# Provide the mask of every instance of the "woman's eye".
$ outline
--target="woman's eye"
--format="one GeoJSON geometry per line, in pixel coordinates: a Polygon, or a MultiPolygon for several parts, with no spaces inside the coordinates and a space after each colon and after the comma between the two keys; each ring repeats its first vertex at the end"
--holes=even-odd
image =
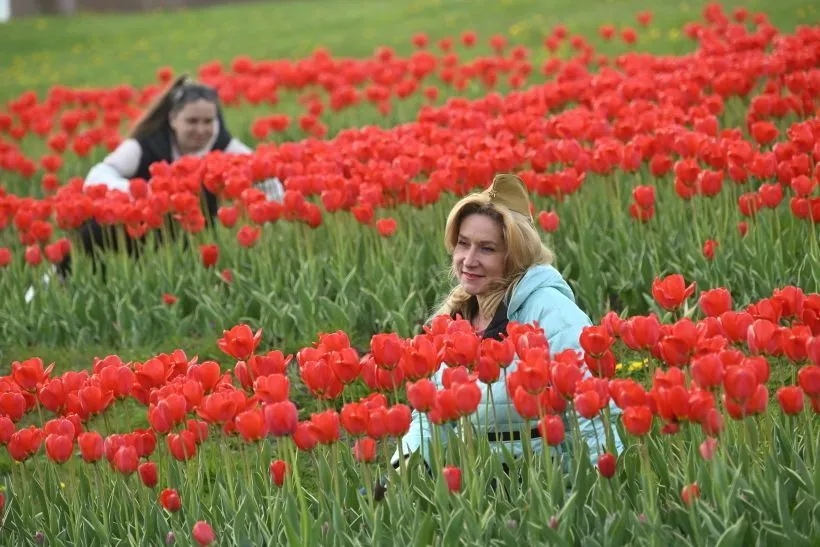
{"type": "Polygon", "coordinates": [[[458,241],[457,244],[458,247],[463,247],[467,246],[467,243],[463,241],[458,241]]]}
{"type": "Polygon", "coordinates": [[[483,247],[482,246],[482,250],[489,253],[494,252],[495,249],[491,247],[485,247],[487,246],[483,247]]]}

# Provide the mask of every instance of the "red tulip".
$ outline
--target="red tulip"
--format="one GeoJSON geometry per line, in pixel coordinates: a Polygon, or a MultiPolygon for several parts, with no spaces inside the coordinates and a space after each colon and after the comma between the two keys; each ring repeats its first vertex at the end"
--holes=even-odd
{"type": "Polygon", "coordinates": [[[64,463],[71,457],[73,450],[73,437],[68,435],[54,434],[49,434],[45,440],[45,445],[47,457],[55,463],[64,463]]]}
{"type": "Polygon", "coordinates": [[[168,293],[164,293],[162,297],[163,303],[170,306],[174,304],[178,301],[177,297],[173,295],[168,293]]]}
{"type": "Polygon", "coordinates": [[[376,223],[376,228],[380,235],[385,238],[390,237],[394,234],[397,228],[397,220],[390,218],[379,219],[376,223]]]}
{"type": "Polygon", "coordinates": [[[138,455],[135,447],[127,445],[119,448],[114,456],[113,465],[117,471],[125,475],[129,475],[137,470],[138,466],[138,455]]]}
{"type": "Polygon", "coordinates": [[[704,460],[708,461],[712,460],[717,450],[718,442],[714,437],[709,437],[700,444],[699,449],[701,455],[704,460]]]}
{"type": "Polygon", "coordinates": [[[370,412],[365,404],[353,402],[345,405],[342,409],[340,415],[340,422],[349,435],[354,436],[364,435],[366,433],[369,421],[370,412]]]}
{"type": "Polygon", "coordinates": [[[710,239],[705,242],[703,248],[703,253],[705,257],[709,260],[713,260],[714,256],[715,250],[719,245],[718,242],[710,239]]]}
{"type": "Polygon", "coordinates": [[[453,466],[447,466],[443,468],[442,473],[446,483],[447,487],[450,492],[460,492],[462,485],[462,470],[453,466]]]}
{"type": "Polygon", "coordinates": [[[51,372],[54,367],[54,362],[44,369],[42,359],[38,358],[33,358],[20,362],[14,361],[11,366],[11,377],[23,391],[31,391],[35,390],[48,379],[51,372]]]}
{"type": "Polygon", "coordinates": [[[692,295],[695,289],[695,282],[686,287],[683,276],[679,274],[673,274],[666,277],[662,280],[656,278],[652,286],[652,293],[654,298],[664,309],[671,310],[679,308],[688,297],[692,295]]]}
{"type": "Polygon", "coordinates": [[[311,422],[300,422],[297,426],[292,437],[294,443],[301,451],[310,451],[317,445],[319,439],[317,434],[315,425],[311,422]]]}
{"type": "Polygon", "coordinates": [[[257,241],[261,233],[261,229],[259,227],[243,226],[238,232],[236,238],[240,246],[247,248],[252,247],[257,241]]]}
{"type": "Polygon", "coordinates": [[[144,462],[138,466],[138,472],[141,480],[145,486],[152,488],[157,485],[158,481],[157,465],[153,462],[144,462]]]}
{"type": "Polygon", "coordinates": [[[270,463],[269,470],[272,479],[275,484],[280,487],[284,484],[284,481],[288,472],[288,465],[285,461],[281,460],[275,460],[270,463]]]}
{"type": "Polygon", "coordinates": [[[24,259],[27,264],[31,266],[38,266],[42,260],[42,256],[40,248],[38,245],[29,245],[25,250],[24,255],[24,259]]]}
{"type": "Polygon", "coordinates": [[[97,432],[92,431],[90,432],[85,432],[78,435],[77,442],[80,449],[83,460],[90,463],[98,461],[103,458],[104,444],[102,436],[97,432]]]}
{"type": "Polygon", "coordinates": [[[802,367],[798,373],[798,383],[799,385],[806,395],[813,399],[820,397],[820,366],[816,365],[802,367]]]}
{"type": "Polygon", "coordinates": [[[159,495],[159,502],[168,512],[177,512],[181,507],[181,501],[178,492],[174,489],[165,488],[159,495]]]}
{"type": "Polygon", "coordinates": [[[596,356],[600,356],[609,350],[614,341],[607,330],[605,326],[590,326],[583,329],[581,333],[579,343],[586,353],[596,356]]]}
{"type": "Polygon", "coordinates": [[[565,429],[563,421],[561,417],[557,415],[545,415],[538,423],[538,428],[542,438],[546,441],[549,446],[556,446],[562,443],[565,438],[565,429]]]}
{"type": "Polygon", "coordinates": [[[394,333],[375,334],[371,339],[371,351],[376,364],[381,368],[391,369],[399,363],[404,347],[404,342],[401,337],[394,333]]]}
{"type": "Polygon", "coordinates": [[[540,225],[543,230],[547,232],[552,233],[558,230],[560,223],[560,219],[557,213],[553,211],[541,211],[537,218],[540,225]]]}
{"type": "Polygon", "coordinates": [[[7,392],[0,393],[0,412],[13,421],[17,421],[21,419],[26,412],[27,408],[26,399],[22,393],[9,391],[7,392]]]}
{"type": "Polygon", "coordinates": [[[722,314],[731,310],[732,302],[731,295],[727,289],[723,288],[718,288],[702,292],[699,299],[699,304],[704,314],[710,317],[718,317],[722,314]]]}
{"type": "Polygon", "coordinates": [[[194,540],[201,546],[209,545],[216,540],[216,536],[211,526],[206,521],[197,521],[193,527],[192,534],[194,540]]]}
{"type": "Polygon", "coordinates": [[[268,404],[264,406],[263,410],[266,427],[270,435],[277,436],[285,436],[292,435],[296,430],[298,423],[298,411],[294,403],[288,400],[280,402],[268,404]]]}
{"type": "Polygon", "coordinates": [[[681,498],[685,505],[690,505],[694,503],[695,499],[699,498],[701,494],[700,489],[697,483],[693,483],[685,486],[681,491],[681,498]]]}
{"type": "Polygon", "coordinates": [[[12,436],[15,432],[15,426],[13,422],[9,417],[5,416],[0,416],[0,445],[7,445],[12,436]]]}
{"type": "Polygon", "coordinates": [[[314,427],[314,431],[316,435],[318,442],[322,444],[331,444],[339,439],[340,420],[337,412],[333,409],[322,412],[312,414],[310,420],[314,427]]]}
{"type": "Polygon", "coordinates": [[[263,411],[257,408],[244,411],[236,416],[235,421],[235,425],[237,430],[246,442],[254,442],[263,438],[267,433],[263,411]]]}
{"type": "Polygon", "coordinates": [[[377,441],[369,437],[364,437],[357,440],[354,444],[353,450],[354,458],[358,461],[364,463],[375,461],[377,452],[377,441]]]}
{"type": "Polygon", "coordinates": [[[436,388],[433,382],[426,378],[422,378],[414,383],[408,383],[406,389],[408,401],[413,408],[421,412],[427,412],[433,405],[435,400],[436,388]]]}
{"type": "Polygon", "coordinates": [[[612,478],[616,472],[616,459],[614,455],[610,453],[605,453],[598,458],[597,466],[599,471],[602,476],[608,479],[612,478]]]}
{"type": "Polygon", "coordinates": [[[238,360],[246,360],[252,355],[259,343],[262,333],[261,329],[254,334],[248,325],[242,324],[223,332],[223,337],[217,341],[218,347],[225,353],[238,360]]]}
{"type": "Polygon", "coordinates": [[[788,415],[796,415],[803,411],[804,403],[803,391],[797,386],[785,386],[778,389],[776,393],[777,398],[783,412],[788,415]]]}
{"type": "Polygon", "coordinates": [[[406,434],[409,430],[412,419],[412,414],[410,409],[407,405],[401,404],[397,404],[387,409],[387,431],[388,435],[398,438],[406,434]]]}
{"type": "Polygon", "coordinates": [[[652,423],[652,413],[648,406],[631,406],[625,409],[622,415],[622,419],[625,429],[631,434],[635,436],[642,436],[650,431],[652,423]]]}
{"type": "Polygon", "coordinates": [[[716,354],[707,354],[695,357],[692,361],[691,372],[693,378],[702,389],[711,389],[720,385],[723,381],[724,369],[720,357],[716,354]]]}
{"type": "Polygon", "coordinates": [[[197,450],[196,437],[192,431],[184,430],[177,434],[169,434],[166,438],[166,443],[172,455],[176,460],[185,461],[194,457],[197,450]]]}

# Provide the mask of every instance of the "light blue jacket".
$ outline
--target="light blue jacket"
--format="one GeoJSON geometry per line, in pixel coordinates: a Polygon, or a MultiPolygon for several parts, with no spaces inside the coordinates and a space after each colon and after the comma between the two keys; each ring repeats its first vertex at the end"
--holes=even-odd
{"type": "MultiPolygon", "coordinates": [[[[537,321],[547,336],[552,356],[570,347],[582,354],[579,339],[582,329],[592,324],[589,318],[577,305],[571,289],[558,271],[553,266],[539,265],[529,269],[514,290],[507,307],[508,320],[523,323],[530,323],[537,321]]],[[[526,422],[517,412],[507,394],[503,375],[500,380],[492,384],[492,397],[495,410],[495,415],[488,403],[488,385],[479,381],[478,385],[482,390],[482,398],[478,410],[470,417],[476,431],[483,432],[491,431],[500,432],[508,431],[511,419],[513,430],[534,429],[537,421],[526,422]]],[[[436,426],[428,420],[426,414],[414,411],[410,431],[401,439],[404,456],[419,450],[425,460],[430,463],[431,453],[430,441],[435,427],[438,431],[443,443],[447,443],[446,426],[436,426]]],[[[577,416],[582,436],[587,445],[592,463],[597,463],[599,455],[606,451],[604,424],[600,418],[589,420],[577,416]]],[[[517,457],[523,454],[521,441],[499,441],[491,443],[493,450],[498,452],[502,443],[517,457]]],[[[570,422],[565,412],[564,418],[567,440],[563,446],[557,448],[557,452],[568,451],[571,433],[570,422]]],[[[442,388],[443,366],[433,378],[438,388],[442,388]]],[[[531,441],[532,449],[539,454],[542,446],[540,437],[531,441]]],[[[613,426],[612,431],[618,452],[622,451],[622,445],[613,426]]],[[[610,402],[610,411],[613,417],[618,409],[610,402]]],[[[517,358],[508,369],[508,373],[513,371],[517,365],[517,358]]],[[[392,461],[398,462],[399,454],[397,449],[392,461]]]]}

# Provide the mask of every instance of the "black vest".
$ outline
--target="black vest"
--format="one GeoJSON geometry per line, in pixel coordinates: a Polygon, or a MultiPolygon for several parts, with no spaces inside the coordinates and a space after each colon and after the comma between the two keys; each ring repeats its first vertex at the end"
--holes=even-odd
{"type": "MultiPolygon", "coordinates": [[[[172,162],[172,135],[170,124],[166,121],[159,130],[148,136],[136,139],[140,146],[142,151],[140,162],[134,177],[148,181],[151,177],[149,169],[153,163],[161,161],[172,162]]],[[[226,128],[221,111],[218,111],[219,132],[215,141],[210,150],[225,150],[233,138],[226,128]]],[[[218,207],[217,199],[215,195],[203,187],[202,191],[205,197],[206,213],[207,219],[212,222],[216,214],[218,207]]]]}

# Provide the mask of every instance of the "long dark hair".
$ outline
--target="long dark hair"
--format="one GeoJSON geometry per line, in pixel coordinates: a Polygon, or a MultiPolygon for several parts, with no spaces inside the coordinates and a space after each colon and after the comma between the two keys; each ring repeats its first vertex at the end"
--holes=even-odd
{"type": "Polygon", "coordinates": [[[164,127],[169,127],[168,117],[182,108],[188,103],[203,99],[215,104],[221,121],[221,111],[216,91],[210,87],[190,79],[186,73],[176,78],[161,94],[156,97],[128,133],[127,138],[138,139],[148,137],[164,127]]]}

